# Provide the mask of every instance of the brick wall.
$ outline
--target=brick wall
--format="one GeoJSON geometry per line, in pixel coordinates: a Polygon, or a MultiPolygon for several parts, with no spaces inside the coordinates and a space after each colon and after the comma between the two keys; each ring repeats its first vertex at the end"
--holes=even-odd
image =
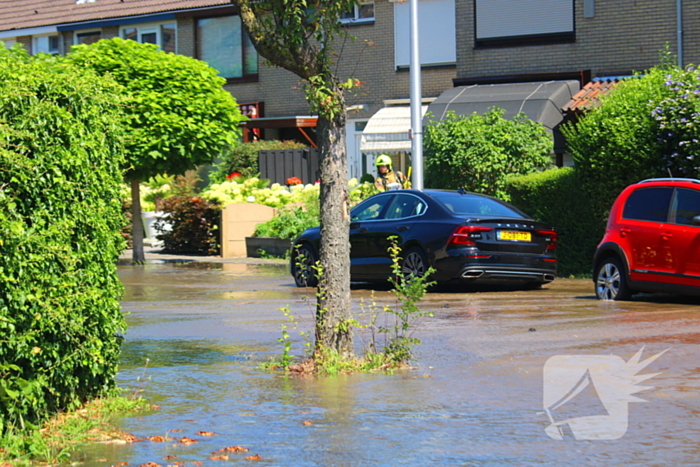
{"type": "MultiPolygon", "coordinates": [[[[676,0],[595,0],[595,18],[583,18],[583,0],[574,0],[576,43],[515,47],[491,48],[475,48],[474,31],[474,0],[456,0],[458,77],[466,77],[569,71],[590,69],[595,77],[644,70],[658,63],[658,54],[666,42],[670,43],[672,51],[676,54],[676,0]]],[[[686,32],[685,63],[697,63],[700,59],[700,2],[685,0],[684,25],[686,32]]]]}
{"type": "MultiPolygon", "coordinates": [[[[352,118],[364,118],[370,116],[383,106],[383,99],[405,99],[409,97],[409,71],[395,71],[394,66],[394,21],[393,4],[385,0],[378,0],[375,4],[375,22],[371,24],[349,26],[347,31],[358,39],[354,41],[348,40],[335,46],[337,51],[343,50],[339,63],[339,75],[344,78],[353,77],[364,81],[364,85],[351,95],[347,95],[347,105],[368,104],[368,109],[352,118]]],[[[259,71],[259,81],[254,83],[239,83],[226,85],[226,89],[240,102],[265,102],[265,116],[270,117],[309,114],[309,107],[304,97],[300,78],[286,70],[270,66],[260,56],[259,71]]],[[[425,97],[436,97],[443,91],[452,86],[452,79],[456,76],[454,67],[449,68],[424,70],[422,74],[422,92],[425,97]]],[[[195,23],[193,19],[178,19],[178,53],[190,56],[196,56],[195,37],[195,23]]]]}

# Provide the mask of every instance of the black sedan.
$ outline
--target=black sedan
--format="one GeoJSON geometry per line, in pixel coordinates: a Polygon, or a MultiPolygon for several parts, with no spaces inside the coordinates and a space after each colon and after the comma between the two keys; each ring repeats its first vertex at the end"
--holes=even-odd
{"type": "MultiPolygon", "coordinates": [[[[554,280],[557,267],[556,253],[557,235],[551,226],[534,220],[518,209],[493,197],[460,191],[432,190],[397,190],[380,193],[365,200],[351,210],[350,240],[351,244],[351,279],[355,282],[385,282],[392,274],[391,259],[387,250],[391,243],[389,237],[395,236],[401,248],[401,264],[404,274],[423,275],[430,266],[436,270],[431,279],[439,282],[498,283],[511,282],[529,289],[554,280]]],[[[295,240],[290,263],[291,271],[297,287],[316,286],[318,282],[312,266],[318,259],[320,228],[316,227],[307,230],[295,240]]]]}

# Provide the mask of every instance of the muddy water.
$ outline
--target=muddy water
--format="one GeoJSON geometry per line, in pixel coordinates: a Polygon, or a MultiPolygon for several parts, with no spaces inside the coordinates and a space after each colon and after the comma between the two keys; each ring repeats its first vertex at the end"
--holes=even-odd
{"type": "MultiPolygon", "coordinates": [[[[243,457],[258,453],[265,465],[289,466],[444,465],[494,466],[517,465],[700,465],[700,311],[695,300],[663,296],[643,296],[626,303],[603,303],[595,300],[590,280],[558,280],[541,290],[523,292],[503,291],[468,293],[450,290],[428,294],[422,306],[435,314],[421,322],[416,335],[424,341],[416,349],[416,369],[391,375],[359,375],[319,378],[288,377],[259,370],[258,365],[279,353],[280,307],[289,306],[300,318],[300,329],[311,328],[310,290],[296,289],[283,265],[166,263],[121,267],[120,274],[127,291],[122,304],[129,323],[119,381],[121,385],[145,396],[161,409],[141,416],[124,418],[120,427],[142,439],[148,436],[188,437],[199,441],[195,444],[144,441],[122,446],[91,446],[81,454],[88,467],[128,462],[134,466],[149,462],[224,465],[228,462],[209,460],[215,450],[234,445],[246,446],[251,452],[231,455],[228,463],[251,463],[243,457]],[[543,408],[543,370],[549,358],[562,355],[619,356],[626,362],[644,346],[642,359],[670,349],[639,373],[661,373],[641,384],[652,388],[636,394],[647,401],[607,405],[595,414],[611,415],[606,428],[625,432],[616,440],[582,440],[566,429],[559,441],[544,433],[551,420],[543,408]],[[210,438],[195,434],[201,431],[215,432],[210,438]],[[626,409],[624,416],[609,410],[626,409]]],[[[389,291],[353,287],[354,314],[360,316],[372,301],[380,305],[393,303],[389,291]]],[[[608,391],[605,378],[615,383],[620,367],[603,376],[592,371],[593,383],[580,393],[581,399],[598,386],[598,406],[608,391]]],[[[293,331],[295,353],[301,353],[303,340],[293,331]]],[[[358,347],[372,338],[367,334],[357,337],[358,347]]],[[[575,410],[577,396],[570,401],[575,410]]]]}

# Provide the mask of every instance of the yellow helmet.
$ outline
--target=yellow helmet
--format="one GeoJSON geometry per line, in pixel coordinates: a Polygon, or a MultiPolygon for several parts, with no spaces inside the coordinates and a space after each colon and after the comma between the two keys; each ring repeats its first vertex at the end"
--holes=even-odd
{"type": "Polygon", "coordinates": [[[377,166],[385,165],[389,167],[390,170],[392,165],[392,160],[389,156],[385,154],[382,154],[377,157],[375,164],[377,166]]]}

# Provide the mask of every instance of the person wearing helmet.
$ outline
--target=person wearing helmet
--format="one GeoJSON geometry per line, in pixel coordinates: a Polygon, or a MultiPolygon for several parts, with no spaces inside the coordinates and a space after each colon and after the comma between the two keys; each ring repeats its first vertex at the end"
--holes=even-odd
{"type": "Polygon", "coordinates": [[[408,182],[406,176],[399,171],[392,171],[392,160],[387,154],[380,154],[377,158],[375,163],[377,167],[378,174],[375,180],[375,187],[380,191],[385,191],[390,188],[390,184],[398,183],[401,188],[406,188],[408,182]]]}

